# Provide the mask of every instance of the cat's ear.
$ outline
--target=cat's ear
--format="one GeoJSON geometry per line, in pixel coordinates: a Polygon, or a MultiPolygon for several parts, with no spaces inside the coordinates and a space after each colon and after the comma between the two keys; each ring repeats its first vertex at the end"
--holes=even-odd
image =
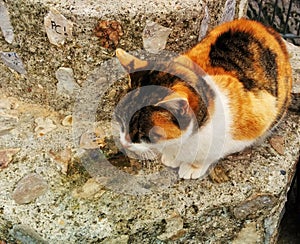
{"type": "Polygon", "coordinates": [[[147,66],[148,64],[148,62],[143,60],[141,60],[126,52],[122,49],[118,48],[116,51],[116,55],[121,64],[128,73],[132,73],[136,71],[141,70],[147,66]]]}
{"type": "Polygon", "coordinates": [[[189,67],[189,68],[193,65],[193,61],[188,57],[184,55],[179,55],[181,56],[176,57],[174,60],[175,63],[183,65],[185,67],[189,67]]]}
{"type": "Polygon", "coordinates": [[[202,77],[206,75],[202,68],[188,57],[184,55],[180,55],[173,60],[173,64],[177,73],[187,76],[191,76],[191,77],[195,76],[202,77]]]}
{"type": "Polygon", "coordinates": [[[189,113],[190,109],[190,107],[187,99],[177,96],[179,97],[174,97],[165,99],[162,101],[156,104],[156,106],[158,106],[162,107],[166,109],[175,115],[186,115],[189,113]]]}

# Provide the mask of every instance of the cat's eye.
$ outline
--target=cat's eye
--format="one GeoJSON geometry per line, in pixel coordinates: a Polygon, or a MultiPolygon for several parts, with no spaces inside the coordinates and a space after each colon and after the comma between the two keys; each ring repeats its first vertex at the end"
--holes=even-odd
{"type": "Polygon", "coordinates": [[[149,137],[147,136],[142,136],[141,139],[141,141],[148,143],[152,142],[151,141],[149,137]]]}
{"type": "Polygon", "coordinates": [[[158,126],[154,126],[150,131],[149,133],[150,139],[152,142],[156,142],[165,138],[166,137],[165,130],[162,128],[158,126]]]}
{"type": "Polygon", "coordinates": [[[158,133],[152,133],[150,138],[152,139],[150,140],[155,142],[158,141],[163,138],[163,135],[158,133]]]}

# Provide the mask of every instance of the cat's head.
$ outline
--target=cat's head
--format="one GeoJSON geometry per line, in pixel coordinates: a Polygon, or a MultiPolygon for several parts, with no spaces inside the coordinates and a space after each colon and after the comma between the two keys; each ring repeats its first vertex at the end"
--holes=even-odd
{"type": "Polygon", "coordinates": [[[119,103],[115,111],[115,120],[118,121],[120,141],[123,147],[140,155],[152,156],[155,151],[161,152],[165,145],[176,143],[182,143],[194,132],[199,128],[198,121],[204,121],[207,117],[207,111],[205,106],[200,106],[205,103],[193,86],[184,79],[199,79],[191,69],[182,67],[177,60],[172,62],[148,62],[135,57],[118,48],[117,55],[120,62],[130,76],[130,87],[129,92],[119,103]]]}

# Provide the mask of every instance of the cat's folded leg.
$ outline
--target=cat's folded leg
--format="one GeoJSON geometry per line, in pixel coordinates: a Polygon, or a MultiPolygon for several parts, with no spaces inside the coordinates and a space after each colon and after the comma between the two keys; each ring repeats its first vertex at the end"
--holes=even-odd
{"type": "Polygon", "coordinates": [[[210,164],[189,163],[188,163],[181,163],[179,167],[179,171],[178,173],[180,178],[187,179],[194,179],[203,178],[207,175],[208,171],[207,173],[210,164]]]}
{"type": "Polygon", "coordinates": [[[177,159],[176,161],[176,157],[177,155],[173,153],[166,153],[162,154],[161,160],[164,165],[168,167],[174,168],[178,168],[180,165],[180,163],[177,159]]]}

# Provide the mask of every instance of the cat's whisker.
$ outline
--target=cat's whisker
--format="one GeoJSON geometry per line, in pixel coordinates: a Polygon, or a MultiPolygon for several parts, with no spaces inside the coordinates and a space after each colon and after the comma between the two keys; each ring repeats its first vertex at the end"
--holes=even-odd
{"type": "Polygon", "coordinates": [[[142,153],[142,156],[143,160],[153,160],[157,157],[157,153],[153,152],[155,151],[150,150],[148,151],[146,151],[142,153]]]}

